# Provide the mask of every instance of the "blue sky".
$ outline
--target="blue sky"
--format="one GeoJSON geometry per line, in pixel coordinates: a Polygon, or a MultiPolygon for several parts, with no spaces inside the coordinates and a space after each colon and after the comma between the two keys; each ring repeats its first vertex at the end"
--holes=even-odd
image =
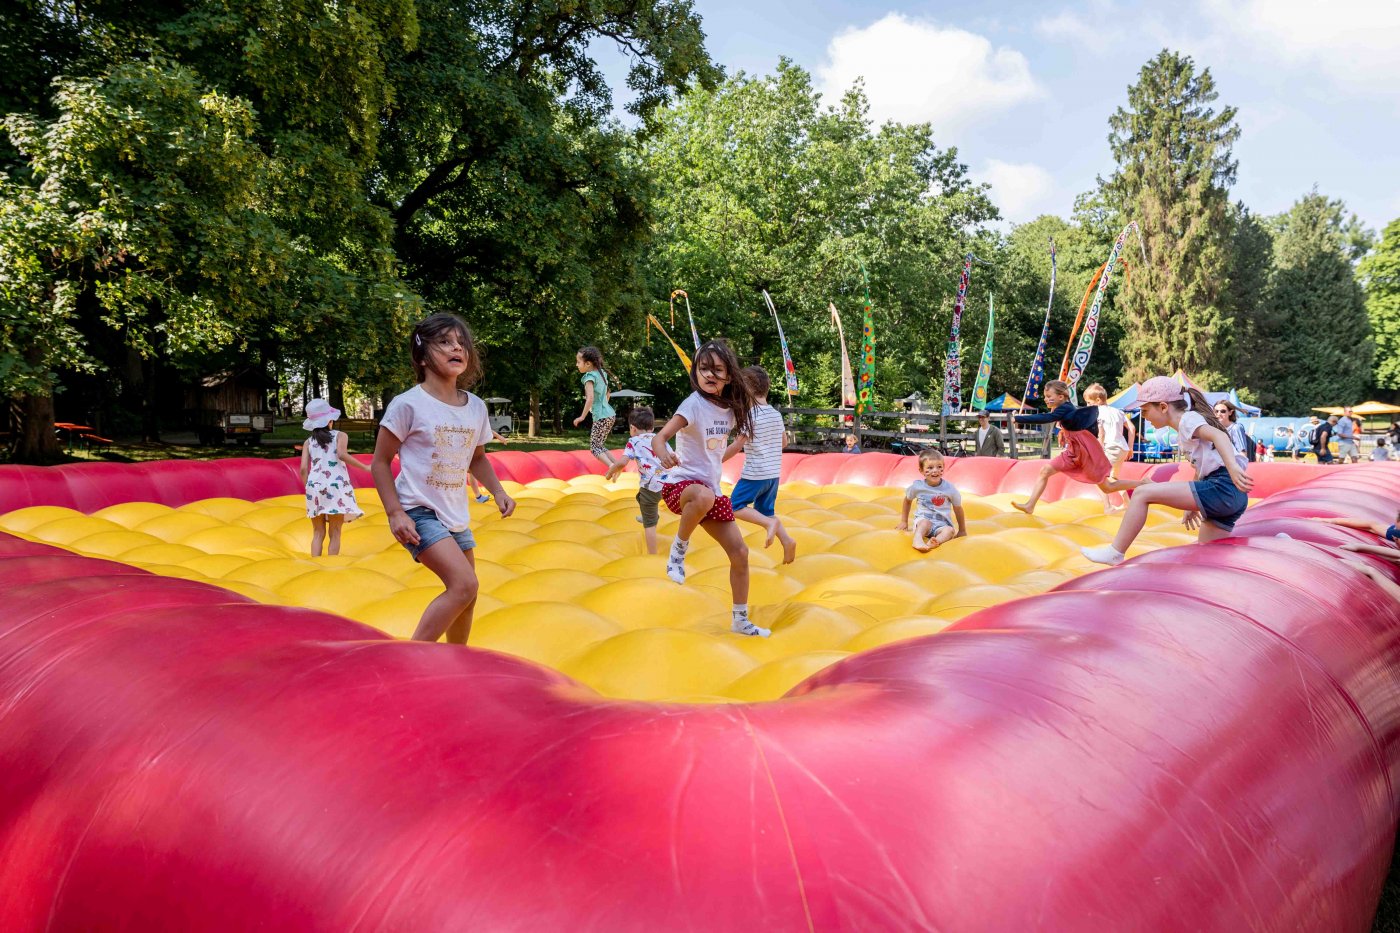
{"type": "Polygon", "coordinates": [[[1024,222],[1046,212],[1068,216],[1075,196],[1113,168],[1106,140],[1108,116],[1121,104],[1142,65],[1165,46],[1190,55],[1215,76],[1219,101],[1239,108],[1238,179],[1232,194],[1260,214],[1279,213],[1312,188],[1344,202],[1375,230],[1400,216],[1400,0],[1181,0],[1171,3],[1128,3],[1115,0],[967,3],[836,0],[816,4],[779,0],[696,0],[711,56],[731,72],[769,73],[784,54],[812,73],[829,100],[862,75],[876,118],[932,122],[939,146],[956,146],[975,179],[993,184],[992,196],[1009,222],[1024,222]]]}

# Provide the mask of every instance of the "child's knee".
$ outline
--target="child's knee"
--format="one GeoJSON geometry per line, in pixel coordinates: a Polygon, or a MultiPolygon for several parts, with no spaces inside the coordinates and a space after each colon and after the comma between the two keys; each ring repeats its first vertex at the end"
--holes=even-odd
{"type": "Polygon", "coordinates": [[[1048,479],[1054,475],[1058,470],[1054,467],[1046,464],[1040,471],[1040,477],[1043,479],[1048,479]]]}
{"type": "Polygon", "coordinates": [[[707,511],[713,506],[716,496],[714,492],[706,487],[696,485],[688,488],[687,493],[689,500],[689,504],[707,511]]]}
{"type": "Polygon", "coordinates": [[[731,564],[736,566],[740,565],[747,566],[749,557],[749,550],[747,544],[741,539],[727,549],[731,564]]]}
{"type": "Polygon", "coordinates": [[[446,591],[450,598],[464,606],[471,603],[476,599],[479,589],[479,582],[474,574],[455,577],[446,583],[446,591]]]}

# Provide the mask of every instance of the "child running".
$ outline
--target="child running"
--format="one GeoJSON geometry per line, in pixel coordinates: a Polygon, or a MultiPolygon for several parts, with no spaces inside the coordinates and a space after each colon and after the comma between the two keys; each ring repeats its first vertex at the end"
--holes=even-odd
{"type": "Polygon", "coordinates": [[[742,434],[752,434],[751,399],[735,356],[725,343],[709,340],[695,354],[689,378],[695,391],[683,401],[673,416],[652,439],[653,452],[665,470],[661,495],[669,510],[681,518],[667,563],[667,576],[678,584],[685,581],[685,559],[693,532],[701,526],[723,547],[730,561],[730,579],[733,602],[731,631],[742,635],[768,637],[771,632],[754,624],[748,617],[749,574],[747,545],[736,527],[730,499],[720,493],[721,468],[730,433],[736,429],[742,434]],[[676,436],[678,449],[674,453],[665,445],[676,436]]]}
{"type": "Polygon", "coordinates": [[[917,502],[912,532],[913,549],[922,552],[927,552],[954,538],[967,535],[966,519],[961,504],[961,496],[957,488],[943,478],[945,466],[943,455],[938,450],[928,449],[918,453],[919,468],[923,478],[912,483],[906,489],[900,521],[896,527],[898,531],[908,530],[911,504],[917,502]],[[952,521],[956,516],[956,528],[952,521]]]}
{"type": "Polygon", "coordinates": [[[412,556],[442,579],[446,590],[426,606],[412,639],[433,642],[445,633],[448,644],[466,644],[478,591],[467,492],[467,474],[474,474],[493,495],[502,518],[512,514],[516,503],[504,492],[483,447],[491,432],[486,403],[460,386],[475,384],[483,374],[480,358],[466,324],[453,314],[437,313],[416,324],[410,340],[410,352],[419,385],[392,399],[381,421],[371,470],[394,537],[412,556]],[[392,461],[397,454],[401,469],[396,479],[392,473],[392,461]]]}
{"type": "Polygon", "coordinates": [[[620,463],[625,466],[626,460],[615,460],[607,449],[607,440],[615,422],[616,412],[610,404],[610,392],[608,375],[604,367],[601,351],[597,347],[585,346],[576,353],[576,367],[580,373],[585,396],[583,412],[572,422],[576,427],[591,414],[593,421],[590,433],[590,453],[610,469],[620,463]]]}
{"type": "Polygon", "coordinates": [[[1247,494],[1254,481],[1247,475],[1247,457],[1238,451],[1202,393],[1192,388],[1182,388],[1172,377],[1161,376],[1149,378],[1140,388],[1138,400],[1146,420],[1159,430],[1167,426],[1177,431],[1181,448],[1195,468],[1197,478],[1190,483],[1174,482],[1146,485],[1138,489],[1129,504],[1113,543],[1080,549],[1090,561],[1107,564],[1119,564],[1144,525],[1149,505],[1159,503],[1184,512],[1183,522],[1189,530],[1199,527],[1198,542],[1205,543],[1229,536],[1248,504],[1247,494]]]}
{"type": "Polygon", "coordinates": [[[1043,395],[1049,411],[1038,414],[1015,415],[1017,424],[1035,424],[1058,423],[1064,449],[1040,472],[1030,498],[1024,502],[1012,502],[1014,507],[1028,514],[1032,514],[1051,477],[1058,472],[1078,481],[1096,485],[1106,494],[1136,488],[1142,481],[1119,480],[1111,478],[1112,467],[1097,437],[1099,410],[1095,404],[1076,408],[1069,402],[1070,386],[1061,380],[1051,380],[1044,385],[1043,395]]]}
{"type": "MultiPolygon", "coordinates": [[[[1118,481],[1118,468],[1131,457],[1136,439],[1136,428],[1123,412],[1109,405],[1107,392],[1101,384],[1095,383],[1086,388],[1084,396],[1086,403],[1098,407],[1098,436],[1110,465],[1110,480],[1118,481]]],[[[1106,493],[1106,512],[1120,511],[1126,504],[1126,497],[1120,492],[1106,493]]]]}
{"type": "Polygon", "coordinates": [[[303,428],[311,433],[310,439],[303,445],[299,474],[305,489],[308,516],[312,523],[311,556],[319,557],[328,532],[327,555],[339,555],[341,532],[344,522],[354,520],[365,514],[359,509],[347,466],[369,471],[369,467],[349,455],[347,435],[331,429],[330,425],[342,415],[324,399],[317,398],[308,403],[303,428]]]}
{"type": "Polygon", "coordinates": [[[643,526],[647,554],[657,554],[657,526],[659,519],[658,505],[661,500],[662,490],[660,463],[652,449],[652,442],[654,434],[654,414],[649,407],[636,407],[630,411],[628,417],[630,438],[623,452],[623,460],[614,464],[607,472],[606,477],[611,482],[622,471],[627,461],[631,460],[637,462],[639,477],[639,488],[636,498],[640,512],[639,520],[643,526]]]}
{"type": "Polygon", "coordinates": [[[763,527],[766,531],[765,548],[771,546],[775,536],[782,544],[785,565],[792,563],[796,556],[797,541],[789,535],[775,511],[781,473],[784,426],[781,414],[767,402],[771,381],[763,367],[751,366],[742,370],[743,381],[750,390],[753,407],[751,412],[752,434],[742,433],[723,455],[726,460],[742,450],[746,454],[740,478],[730,496],[735,518],[763,527]]]}

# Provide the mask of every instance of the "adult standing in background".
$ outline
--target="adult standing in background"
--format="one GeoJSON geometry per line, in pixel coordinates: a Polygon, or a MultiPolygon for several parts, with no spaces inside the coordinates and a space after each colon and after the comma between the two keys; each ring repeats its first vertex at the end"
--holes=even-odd
{"type": "Polygon", "coordinates": [[[1330,444],[1334,428],[1340,417],[1336,415],[1332,415],[1319,425],[1313,436],[1313,448],[1319,464],[1329,464],[1334,462],[1334,458],[1330,450],[1330,444]]]}
{"type": "Polygon", "coordinates": [[[998,426],[991,424],[989,413],[984,410],[977,413],[977,423],[975,455],[981,457],[1000,457],[1004,455],[1005,445],[1003,433],[998,426]]]}
{"type": "Polygon", "coordinates": [[[1358,430],[1358,424],[1352,413],[1351,406],[1345,406],[1341,417],[1337,419],[1333,432],[1338,444],[1338,452],[1337,457],[1341,460],[1356,463],[1360,460],[1356,437],[1358,430]]]}

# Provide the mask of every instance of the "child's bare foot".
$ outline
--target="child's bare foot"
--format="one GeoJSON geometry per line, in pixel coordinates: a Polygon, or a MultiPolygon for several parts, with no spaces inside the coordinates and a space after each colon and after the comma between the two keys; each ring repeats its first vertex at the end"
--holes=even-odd
{"type": "Polygon", "coordinates": [[[930,537],[927,541],[927,548],[924,550],[930,550],[937,549],[943,542],[939,541],[937,537],[930,537]]]}
{"type": "Polygon", "coordinates": [[[1023,503],[1013,502],[1012,506],[1017,509],[1028,515],[1033,514],[1034,509],[1034,505],[1030,503],[1023,503]]]}
{"type": "Polygon", "coordinates": [[[783,564],[790,564],[794,561],[797,554],[797,541],[783,529],[780,524],[778,533],[778,537],[782,545],[784,554],[783,564]]]}
{"type": "Polygon", "coordinates": [[[913,546],[916,551],[925,552],[930,551],[930,544],[928,540],[916,536],[913,541],[913,546]]]}
{"type": "Polygon", "coordinates": [[[770,546],[778,535],[781,524],[775,517],[768,520],[767,529],[767,533],[765,538],[764,547],[766,548],[770,546]]]}

